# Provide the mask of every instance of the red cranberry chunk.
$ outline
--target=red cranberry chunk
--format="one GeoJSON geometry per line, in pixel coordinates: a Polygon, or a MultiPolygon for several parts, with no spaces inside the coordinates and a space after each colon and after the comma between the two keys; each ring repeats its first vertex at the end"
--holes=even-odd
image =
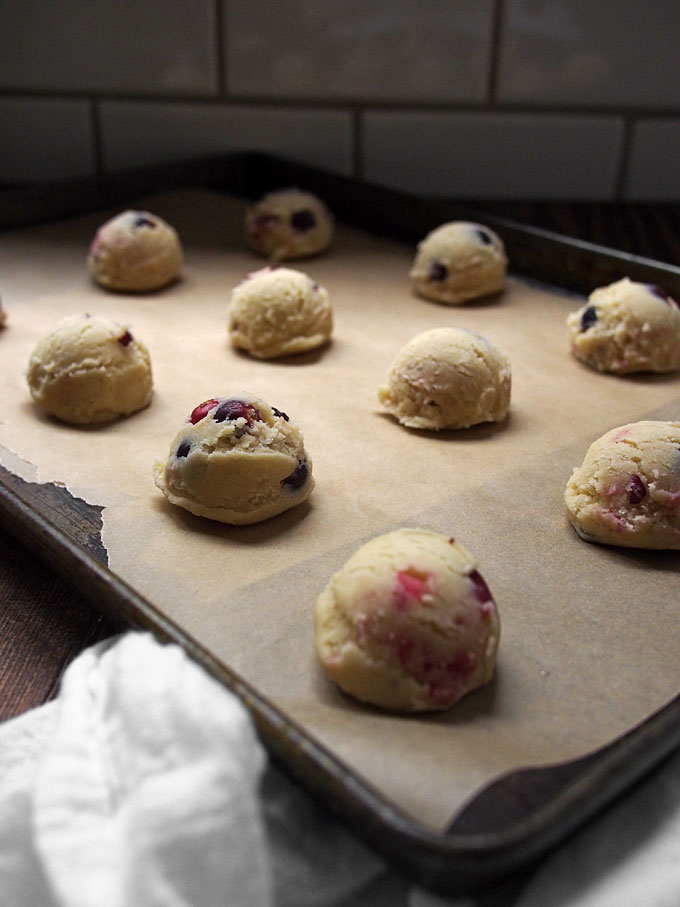
{"type": "Polygon", "coordinates": [[[428,272],[428,280],[439,282],[446,280],[448,276],[448,269],[442,262],[435,261],[430,264],[428,272]]]}
{"type": "Polygon", "coordinates": [[[668,304],[670,304],[670,299],[668,295],[662,288],[655,284],[648,284],[647,288],[651,294],[657,297],[662,300],[668,304]]]}
{"type": "Polygon", "coordinates": [[[420,601],[427,590],[428,586],[429,574],[419,571],[414,568],[408,568],[397,572],[395,585],[391,596],[396,609],[406,611],[420,601]]]}
{"type": "Polygon", "coordinates": [[[305,232],[316,227],[316,218],[312,211],[306,209],[302,209],[294,212],[290,217],[290,222],[292,227],[299,232],[305,232]]]}
{"type": "Polygon", "coordinates": [[[412,637],[405,635],[397,638],[395,647],[397,656],[401,665],[405,667],[409,664],[413,656],[415,644],[412,637]]]}
{"type": "Polygon", "coordinates": [[[637,475],[630,475],[627,488],[628,492],[628,499],[630,504],[633,505],[639,504],[645,497],[647,493],[647,488],[643,480],[637,475]]]}
{"type": "Polygon", "coordinates": [[[261,413],[251,404],[242,400],[230,398],[221,403],[213,414],[213,418],[216,422],[231,421],[235,421],[242,417],[250,425],[255,421],[261,421],[261,413]]]}
{"type": "Polygon", "coordinates": [[[586,331],[596,323],[598,319],[596,306],[590,305],[582,312],[580,323],[580,329],[583,333],[586,331]]]}
{"type": "Polygon", "coordinates": [[[473,584],[475,589],[475,594],[480,604],[493,601],[492,596],[485,581],[481,575],[476,569],[469,574],[469,578],[473,584]]]}
{"type": "Polygon", "coordinates": [[[118,338],[118,342],[124,347],[127,347],[133,340],[131,333],[127,330],[118,338]]]}
{"type": "Polygon", "coordinates": [[[308,474],[308,467],[306,461],[303,460],[298,462],[298,464],[294,471],[287,477],[281,481],[281,487],[285,487],[296,490],[302,487],[307,480],[308,474]]]}
{"type": "Polygon", "coordinates": [[[280,220],[280,216],[271,214],[269,215],[259,215],[248,225],[248,232],[252,235],[256,235],[261,233],[265,233],[275,228],[280,220]]]}
{"type": "Polygon", "coordinates": [[[193,424],[195,424],[204,418],[220,401],[215,398],[211,398],[196,406],[189,417],[189,421],[193,424]]]}

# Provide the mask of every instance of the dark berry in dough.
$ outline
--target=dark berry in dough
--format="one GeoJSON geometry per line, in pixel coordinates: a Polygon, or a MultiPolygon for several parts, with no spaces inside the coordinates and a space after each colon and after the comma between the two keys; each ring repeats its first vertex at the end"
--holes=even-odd
{"type": "Polygon", "coordinates": [[[448,276],[448,268],[441,262],[436,261],[431,263],[428,273],[428,279],[432,281],[443,282],[448,276]]]}
{"type": "Polygon", "coordinates": [[[316,218],[312,211],[304,208],[293,213],[290,218],[290,222],[294,229],[300,232],[305,232],[308,230],[313,229],[316,225],[316,218]]]}
{"type": "Polygon", "coordinates": [[[189,453],[191,449],[191,441],[185,440],[181,442],[176,451],[176,458],[185,458],[189,453]]]}
{"type": "Polygon", "coordinates": [[[289,476],[282,480],[281,485],[295,490],[301,488],[306,482],[308,474],[308,467],[306,461],[299,461],[297,467],[289,476]]]}
{"type": "Polygon", "coordinates": [[[245,419],[249,425],[256,421],[261,421],[261,414],[253,405],[242,400],[234,399],[227,399],[219,405],[213,414],[213,418],[216,422],[231,421],[235,421],[241,418],[245,419]]]}
{"type": "Polygon", "coordinates": [[[590,328],[597,322],[598,318],[596,307],[590,304],[583,312],[580,323],[580,328],[583,333],[590,328]]]}

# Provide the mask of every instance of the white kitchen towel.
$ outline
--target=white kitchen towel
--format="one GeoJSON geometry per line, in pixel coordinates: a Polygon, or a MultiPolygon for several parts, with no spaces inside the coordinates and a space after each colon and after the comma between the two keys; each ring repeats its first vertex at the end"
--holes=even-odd
{"type": "Polygon", "coordinates": [[[0,903],[5,907],[145,907],[149,905],[205,907],[231,903],[252,907],[266,907],[271,901],[271,883],[257,793],[266,758],[244,707],[190,660],[179,647],[159,645],[149,634],[131,633],[81,653],[66,672],[58,699],[0,727],[0,903]]]}
{"type": "Polygon", "coordinates": [[[537,869],[479,895],[445,898],[409,884],[332,818],[323,807],[269,763],[244,705],[176,646],[159,644],[150,634],[129,632],[82,652],[66,671],[56,700],[0,725],[0,907],[642,907],[676,907],[680,902],[680,753],[673,756],[643,784],[543,861],[537,869]]]}

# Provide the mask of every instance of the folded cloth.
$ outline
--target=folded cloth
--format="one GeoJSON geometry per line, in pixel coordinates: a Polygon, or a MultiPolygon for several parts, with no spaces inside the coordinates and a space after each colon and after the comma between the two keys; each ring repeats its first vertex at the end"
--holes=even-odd
{"type": "Polygon", "coordinates": [[[85,651],[66,670],[58,699],[0,727],[0,904],[15,907],[129,907],[239,904],[245,907],[267,907],[271,902],[271,878],[257,793],[266,760],[245,707],[174,645],[162,646],[146,633],[130,633],[85,651]]]}
{"type": "Polygon", "coordinates": [[[478,895],[445,898],[408,883],[333,819],[322,806],[269,763],[244,704],[174,645],[163,645],[146,633],[129,632],[82,652],[66,671],[56,700],[0,725],[0,907],[327,907],[641,907],[676,907],[680,902],[680,754],[675,754],[644,783],[546,858],[539,867],[478,895]]]}

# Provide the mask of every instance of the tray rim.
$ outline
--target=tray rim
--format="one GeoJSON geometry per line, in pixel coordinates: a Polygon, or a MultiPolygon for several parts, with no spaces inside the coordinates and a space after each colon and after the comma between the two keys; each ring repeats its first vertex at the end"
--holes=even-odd
{"type": "MultiPolygon", "coordinates": [[[[161,641],[177,643],[246,704],[269,751],[285,769],[368,844],[403,873],[428,887],[447,893],[462,893],[486,887],[532,864],[614,800],[680,745],[680,694],[608,745],[569,763],[513,771],[479,790],[443,834],[430,830],[397,808],[211,653],[25,499],[15,490],[17,477],[0,466],[0,520],[5,528],[70,582],[115,623],[153,632],[161,641]],[[545,775],[556,768],[563,772],[558,790],[509,827],[490,832],[461,831],[457,828],[483,796],[492,796],[496,787],[522,783],[522,776],[533,771],[545,775]]],[[[450,202],[426,199],[259,152],[238,152],[174,164],[140,168],[100,178],[64,182],[0,191],[0,229],[14,229],[69,217],[120,204],[154,192],[193,186],[255,198],[280,185],[303,185],[325,197],[340,220],[411,243],[437,224],[452,219],[481,219],[482,211],[450,202]],[[352,218],[350,189],[361,193],[373,206],[367,218],[352,218]],[[393,230],[395,210],[413,214],[393,230]]],[[[604,265],[604,273],[620,270],[651,283],[663,277],[665,287],[680,288],[680,268],[483,213],[483,222],[497,230],[508,245],[524,254],[510,256],[522,274],[537,260],[532,248],[548,249],[560,262],[574,255],[578,267],[570,266],[552,283],[582,292],[575,270],[604,265]]]]}

